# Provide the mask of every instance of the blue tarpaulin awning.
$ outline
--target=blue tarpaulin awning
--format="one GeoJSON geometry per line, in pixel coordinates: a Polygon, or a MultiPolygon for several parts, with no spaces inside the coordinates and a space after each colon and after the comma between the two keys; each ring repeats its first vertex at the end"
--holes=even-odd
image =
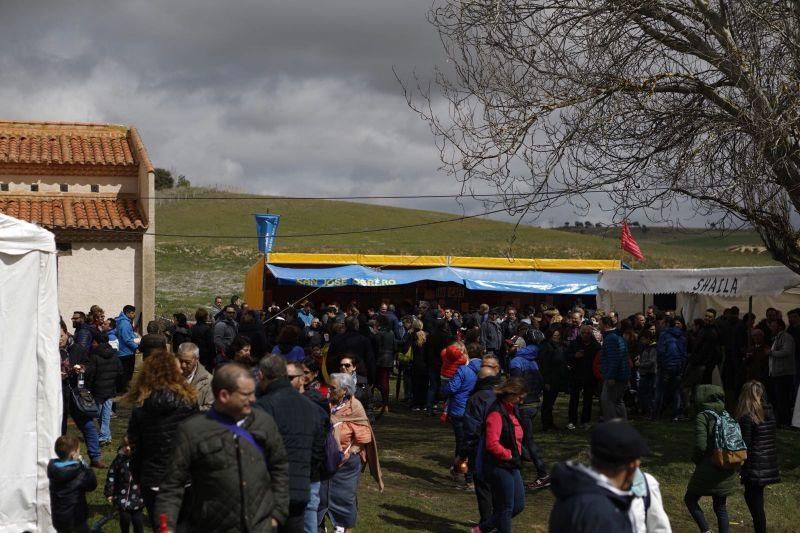
{"type": "Polygon", "coordinates": [[[479,290],[549,294],[595,295],[597,291],[597,273],[564,273],[523,270],[472,269],[448,267],[384,270],[358,265],[350,265],[338,267],[308,268],[291,268],[267,264],[268,269],[281,285],[298,285],[314,287],[332,287],[353,286],[376,287],[408,284],[420,281],[450,282],[464,285],[468,290],[479,290]]]}
{"type": "Polygon", "coordinates": [[[552,294],[597,295],[597,273],[568,273],[516,270],[465,269],[458,268],[452,268],[462,278],[467,290],[486,290],[495,291],[552,294]]]}

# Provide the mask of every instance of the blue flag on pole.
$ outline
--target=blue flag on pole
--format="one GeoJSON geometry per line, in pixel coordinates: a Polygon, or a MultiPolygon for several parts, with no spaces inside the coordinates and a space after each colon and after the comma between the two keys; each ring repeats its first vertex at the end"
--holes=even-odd
{"type": "Polygon", "coordinates": [[[259,252],[264,253],[269,253],[272,249],[280,218],[280,215],[270,214],[255,214],[258,238],[258,244],[259,252]]]}

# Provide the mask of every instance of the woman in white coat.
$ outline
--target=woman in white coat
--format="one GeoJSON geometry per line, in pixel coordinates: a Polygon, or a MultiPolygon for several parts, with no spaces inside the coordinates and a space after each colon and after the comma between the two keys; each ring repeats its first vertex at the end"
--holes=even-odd
{"type": "Polygon", "coordinates": [[[670,522],[664,509],[658,481],[652,475],[642,472],[639,468],[634,476],[634,480],[630,490],[635,496],[630,508],[629,513],[636,533],[672,533],[670,522]]]}

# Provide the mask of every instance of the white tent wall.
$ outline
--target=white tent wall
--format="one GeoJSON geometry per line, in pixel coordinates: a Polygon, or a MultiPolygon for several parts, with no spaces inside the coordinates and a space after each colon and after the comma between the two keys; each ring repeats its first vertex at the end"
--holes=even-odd
{"type": "Polygon", "coordinates": [[[647,306],[652,305],[654,299],[653,295],[632,294],[617,292],[611,292],[603,290],[598,290],[597,301],[597,308],[606,311],[616,311],[620,317],[626,317],[639,312],[643,312],[647,306]]]}
{"type": "Polygon", "coordinates": [[[793,308],[800,307],[800,276],[784,266],[771,267],[731,267],[704,269],[623,270],[613,271],[601,271],[598,280],[598,308],[620,310],[620,314],[627,314],[626,308],[615,309],[614,305],[631,300],[640,302],[643,294],[676,294],[676,310],[687,320],[703,317],[706,308],[714,308],[719,312],[731,306],[738,306],[742,314],[747,312],[749,296],[753,296],[753,312],[761,319],[767,308],[774,307],[785,312],[793,308]]]}
{"type": "MultiPolygon", "coordinates": [[[[676,309],[682,311],[684,318],[688,321],[698,318],[703,318],[706,309],[713,308],[720,314],[727,307],[738,306],[741,316],[748,311],[748,298],[726,298],[715,296],[680,293],[676,295],[676,309]]],[[[800,289],[793,288],[785,291],[781,294],[776,296],[761,295],[752,297],[752,311],[758,320],[764,318],[767,309],[772,307],[781,311],[785,321],[787,311],[800,307],[800,289]]]]}
{"type": "Polygon", "coordinates": [[[57,298],[56,257],[55,241],[52,234],[31,224],[0,214],[0,332],[0,403],[4,408],[0,423],[0,533],[18,533],[22,531],[52,531],[48,481],[46,473],[47,462],[53,455],[53,445],[60,432],[62,400],[58,343],[59,321],[57,298]]]}

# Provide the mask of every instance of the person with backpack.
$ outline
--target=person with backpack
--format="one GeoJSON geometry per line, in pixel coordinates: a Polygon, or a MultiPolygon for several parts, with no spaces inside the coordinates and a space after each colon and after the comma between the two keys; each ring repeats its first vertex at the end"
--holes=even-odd
{"type": "MultiPolygon", "coordinates": [[[[713,509],[716,516],[720,533],[728,533],[729,518],[726,506],[727,497],[737,493],[737,471],[733,468],[720,466],[717,457],[732,450],[720,448],[718,437],[723,437],[729,441],[729,435],[738,433],[741,441],[741,435],[738,424],[725,410],[725,395],[721,386],[705,384],[697,387],[695,401],[697,412],[694,422],[694,443],[693,460],[696,466],[688,485],[683,501],[701,531],[707,533],[710,529],[699,503],[700,497],[711,496],[713,500],[713,509]]],[[[737,445],[724,444],[725,448],[737,445]]]]}
{"type": "Polygon", "coordinates": [[[767,401],[764,385],[757,381],[748,381],[742,388],[736,412],[744,441],[747,446],[747,458],[739,474],[745,491],[744,497],[753,519],[753,525],[755,533],[763,533],[767,532],[764,508],[764,486],[780,482],[778,465],[776,435],[777,423],[771,406],[767,401]]]}

